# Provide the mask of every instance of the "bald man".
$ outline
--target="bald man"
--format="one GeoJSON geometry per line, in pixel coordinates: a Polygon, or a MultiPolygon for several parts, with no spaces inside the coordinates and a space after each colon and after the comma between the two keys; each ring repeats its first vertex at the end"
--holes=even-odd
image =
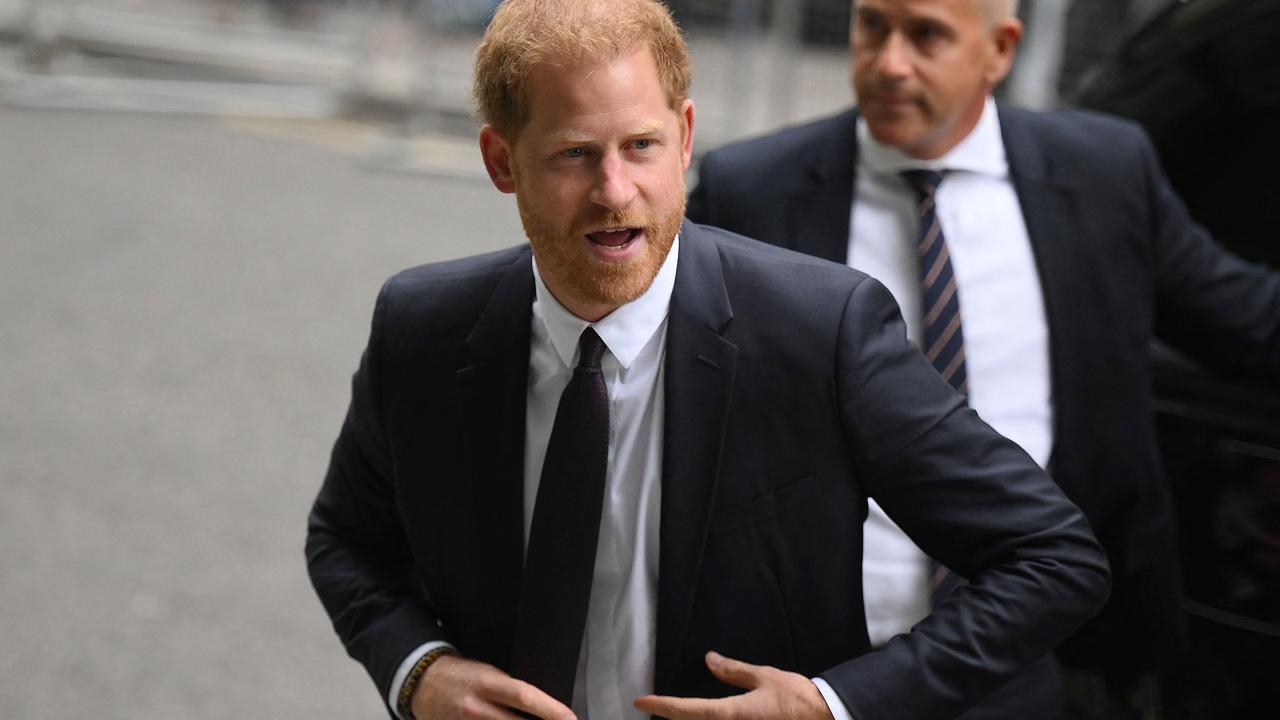
{"type": "MultiPolygon", "coordinates": [[[[1178,654],[1184,642],[1180,573],[1172,506],[1158,455],[1151,414],[1148,344],[1157,336],[1220,370],[1280,377],[1280,278],[1223,251],[1192,218],[1170,187],[1142,130],[1122,120],[1076,111],[1041,114],[997,105],[990,94],[1011,68],[1022,30],[1012,0],[856,0],[853,8],[851,65],[858,108],[707,154],[688,206],[690,218],[858,268],[885,283],[903,310],[911,337],[984,420],[1025,449],[1084,510],[1108,553],[1115,577],[1110,603],[1057,654],[1092,691],[1089,704],[1115,704],[1099,716],[1128,716],[1122,699],[1178,654]]],[[[935,565],[873,505],[865,530],[864,584],[871,640],[881,645],[929,614],[935,565]]]]}

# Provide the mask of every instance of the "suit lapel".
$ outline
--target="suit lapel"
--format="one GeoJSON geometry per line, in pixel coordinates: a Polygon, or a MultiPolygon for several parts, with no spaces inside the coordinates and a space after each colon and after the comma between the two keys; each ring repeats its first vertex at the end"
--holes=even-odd
{"type": "MultiPolygon", "coordinates": [[[[470,502],[476,513],[472,518],[486,518],[482,532],[471,529],[458,536],[469,538],[475,543],[466,550],[472,565],[493,570],[479,575],[481,586],[473,597],[486,604],[495,639],[512,637],[523,569],[523,466],[527,383],[534,284],[529,253],[525,252],[506,269],[465,344],[465,358],[456,371],[459,397],[459,422],[463,429],[466,461],[458,467],[474,469],[473,476],[457,479],[470,487],[470,502]]],[[[497,648],[497,652],[508,653],[510,648],[497,648]]]]}
{"type": "Polygon", "coordinates": [[[1081,321],[1085,314],[1079,311],[1080,294],[1089,290],[1083,283],[1090,273],[1079,250],[1078,238],[1079,226],[1077,191],[1067,176],[1057,168],[1030,126],[1033,119],[1028,112],[1000,106],[999,110],[1001,127],[1012,180],[1024,215],[1044,298],[1050,342],[1051,370],[1055,411],[1054,448],[1051,470],[1059,464],[1060,456],[1056,449],[1061,443],[1063,427],[1073,427],[1071,399],[1078,384],[1071,379],[1075,364],[1068,360],[1089,342],[1087,328],[1081,321]]]}
{"type": "Polygon", "coordinates": [[[791,217],[790,230],[796,249],[804,253],[843,264],[847,261],[850,226],[850,213],[854,184],[854,170],[857,160],[856,127],[856,111],[851,110],[833,118],[825,134],[809,145],[808,172],[790,206],[791,217]]]}
{"type": "Polygon", "coordinates": [[[737,347],[719,334],[733,318],[715,242],[703,239],[696,227],[686,221],[682,229],[679,263],[668,320],[665,372],[665,427],[661,502],[655,686],[659,692],[670,686],[687,630],[715,495],[722,447],[736,365],[737,347]]]}

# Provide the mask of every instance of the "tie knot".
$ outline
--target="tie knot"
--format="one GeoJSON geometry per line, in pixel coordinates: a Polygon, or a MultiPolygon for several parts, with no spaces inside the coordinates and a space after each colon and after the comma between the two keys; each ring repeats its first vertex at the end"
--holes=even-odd
{"type": "Polygon", "coordinates": [[[602,356],[606,347],[603,341],[592,327],[587,327],[582,333],[579,340],[579,361],[577,367],[585,369],[599,369],[602,356]]]}
{"type": "Polygon", "coordinates": [[[904,171],[902,175],[917,193],[921,199],[932,198],[935,194],[944,176],[943,172],[925,169],[904,171]]]}

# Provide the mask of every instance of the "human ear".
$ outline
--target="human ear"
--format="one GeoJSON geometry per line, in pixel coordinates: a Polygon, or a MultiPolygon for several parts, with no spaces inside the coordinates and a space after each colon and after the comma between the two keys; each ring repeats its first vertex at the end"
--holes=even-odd
{"type": "Polygon", "coordinates": [[[692,159],[694,124],[695,117],[694,104],[691,99],[687,98],[682,101],[680,112],[681,133],[683,169],[688,170],[691,164],[692,159]]]}
{"type": "Polygon", "coordinates": [[[513,193],[515,189],[515,182],[512,164],[512,147],[491,125],[486,124],[481,129],[479,136],[479,142],[486,169],[494,186],[502,193],[513,193]]]}
{"type": "Polygon", "coordinates": [[[1017,18],[1011,17],[998,23],[991,31],[992,53],[989,60],[987,70],[987,79],[989,87],[994,87],[1004,80],[1011,70],[1016,54],[1017,47],[1023,33],[1023,25],[1017,18]]]}

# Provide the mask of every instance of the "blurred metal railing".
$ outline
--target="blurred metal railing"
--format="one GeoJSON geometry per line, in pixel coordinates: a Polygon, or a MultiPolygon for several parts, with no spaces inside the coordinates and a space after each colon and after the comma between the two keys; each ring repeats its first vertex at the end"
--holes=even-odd
{"type": "MultiPolygon", "coordinates": [[[[467,128],[472,48],[497,0],[65,0],[0,0],[0,102],[81,103],[123,109],[299,116],[353,115],[393,122],[403,131],[467,128]]],[[[690,41],[695,63],[694,98],[698,105],[699,150],[834,111],[850,103],[847,46],[850,0],[667,0],[690,41]]],[[[1023,0],[1027,31],[1016,70],[1002,92],[1013,103],[1042,108],[1058,104],[1060,87],[1069,90],[1135,23],[1169,0],[1023,0]],[[1094,19],[1104,16],[1117,20],[1100,24],[1094,19]]]]}
{"type": "MultiPolygon", "coordinates": [[[[80,101],[99,108],[300,116],[354,115],[393,122],[411,130],[459,127],[456,120],[470,115],[471,51],[496,0],[248,0],[0,0],[0,52],[8,42],[9,56],[0,55],[0,101],[74,105],[80,101]]],[[[850,103],[846,50],[839,38],[847,35],[848,0],[777,2],[770,0],[680,0],[669,3],[687,33],[695,63],[694,97],[699,110],[699,149],[833,111],[850,103]]]]}

